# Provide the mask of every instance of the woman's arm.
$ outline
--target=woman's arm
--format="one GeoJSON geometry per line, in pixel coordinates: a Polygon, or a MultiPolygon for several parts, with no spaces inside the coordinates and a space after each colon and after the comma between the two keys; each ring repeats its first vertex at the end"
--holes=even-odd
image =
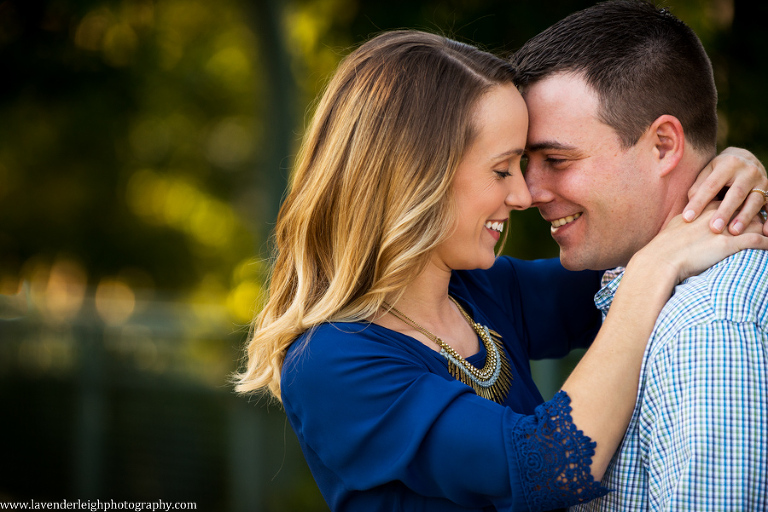
{"type": "MultiPolygon", "coordinates": [[[[574,424],[597,443],[591,471],[596,480],[601,478],[626,429],[634,407],[643,353],[657,317],[678,282],[707,268],[718,261],[747,247],[768,249],[768,238],[753,232],[735,236],[728,234],[713,234],[709,228],[714,206],[691,225],[686,225],[680,217],[675,218],[656,238],[631,259],[604,323],[593,344],[563,386],[572,400],[572,417],[574,424]]],[[[762,229],[753,225],[752,231],[762,229]]]]}

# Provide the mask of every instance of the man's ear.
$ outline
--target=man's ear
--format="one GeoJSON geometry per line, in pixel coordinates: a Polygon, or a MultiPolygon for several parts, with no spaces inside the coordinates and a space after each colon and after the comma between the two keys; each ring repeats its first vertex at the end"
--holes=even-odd
{"type": "Polygon", "coordinates": [[[655,120],[650,127],[647,132],[651,138],[654,154],[654,158],[657,162],[660,177],[668,175],[678,164],[683,157],[685,146],[685,142],[684,131],[681,123],[676,117],[669,115],[662,115],[655,120]]]}

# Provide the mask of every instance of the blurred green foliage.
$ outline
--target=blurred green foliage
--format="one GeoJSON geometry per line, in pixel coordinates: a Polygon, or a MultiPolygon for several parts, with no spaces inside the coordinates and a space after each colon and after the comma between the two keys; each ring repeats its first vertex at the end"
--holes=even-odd
{"type": "MultiPolygon", "coordinates": [[[[87,367],[74,325],[90,305],[106,331],[102,341],[108,354],[130,359],[136,375],[182,375],[206,389],[228,392],[227,375],[234,369],[246,326],[263,297],[268,272],[269,236],[303,126],[311,115],[313,102],[340,59],[358,43],[379,32],[397,28],[415,28],[439,32],[501,54],[512,52],[530,37],[567,14],[594,3],[586,0],[517,1],[477,0],[0,0],[0,320],[24,315],[58,333],[36,338],[27,331],[0,330],[0,376],[15,376],[3,395],[3,409],[18,407],[15,392],[32,383],[39,399],[50,377],[69,383],[87,367]],[[166,345],[146,323],[151,313],[155,323],[177,322],[183,339],[166,345]],[[172,302],[187,312],[161,318],[163,302],[172,302]]],[[[768,108],[763,91],[768,72],[763,57],[768,40],[762,24],[768,15],[766,4],[736,0],[667,0],[662,2],[697,31],[712,57],[720,96],[720,144],[747,147],[764,160],[768,157],[768,108]]],[[[513,215],[506,252],[526,259],[558,255],[547,228],[535,209],[513,215]]],[[[321,510],[325,507],[304,471],[301,478],[262,484],[287,486],[283,495],[266,499],[270,510],[321,510]]],[[[38,428],[24,438],[25,426],[21,423],[7,431],[27,442],[43,432],[38,428]]],[[[204,410],[210,418],[232,406],[219,403],[204,410]]],[[[217,436],[226,436],[226,428],[212,420],[213,426],[217,436]]],[[[235,500],[214,501],[236,510],[235,500]]],[[[225,445],[212,442],[206,450],[223,450],[225,445]]],[[[228,486],[221,476],[210,485],[228,486]]],[[[52,482],[58,477],[52,469],[46,477],[52,482]]],[[[64,459],[75,449],[61,448],[64,459]]],[[[286,457],[279,449],[268,457],[286,457]]]]}
{"type": "MultiPolygon", "coordinates": [[[[341,57],[362,40],[382,30],[407,27],[436,31],[505,54],[554,21],[592,2],[572,0],[541,2],[476,1],[334,0],[253,1],[239,0],[54,0],[27,2],[7,0],[0,2],[0,120],[0,293],[14,293],[22,280],[45,275],[59,260],[77,268],[89,287],[111,278],[133,288],[167,291],[229,304],[233,319],[246,323],[261,292],[241,265],[268,254],[264,251],[297,141],[313,101],[341,57]]],[[[759,65],[765,38],[751,26],[765,14],[763,5],[724,0],[668,0],[669,7],[698,31],[713,57],[721,95],[722,143],[743,145],[763,156],[765,103],[760,94],[766,67],[759,65]]],[[[508,252],[525,257],[553,254],[554,247],[534,210],[513,220],[508,252]]]]}

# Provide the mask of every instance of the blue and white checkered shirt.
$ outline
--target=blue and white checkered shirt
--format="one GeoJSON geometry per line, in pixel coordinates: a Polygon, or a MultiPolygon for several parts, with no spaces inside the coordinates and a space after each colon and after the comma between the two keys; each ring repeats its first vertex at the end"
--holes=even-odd
{"type": "MultiPolygon", "coordinates": [[[[679,285],[659,316],[644,356],[637,400],[627,432],[602,481],[603,485],[615,491],[602,498],[571,508],[578,511],[768,511],[768,252],[746,249],[679,285]]],[[[606,314],[621,279],[623,268],[607,276],[608,282],[595,297],[596,305],[606,314]]]]}

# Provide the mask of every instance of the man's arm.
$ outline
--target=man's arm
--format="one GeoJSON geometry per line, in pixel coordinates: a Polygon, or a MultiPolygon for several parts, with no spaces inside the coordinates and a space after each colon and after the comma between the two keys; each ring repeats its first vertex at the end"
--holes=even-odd
{"type": "Polygon", "coordinates": [[[649,495],[649,510],[659,511],[722,510],[768,510],[768,333],[756,323],[720,320],[682,330],[658,345],[661,349],[651,354],[647,367],[645,395],[639,418],[640,450],[648,473],[649,495]]]}

